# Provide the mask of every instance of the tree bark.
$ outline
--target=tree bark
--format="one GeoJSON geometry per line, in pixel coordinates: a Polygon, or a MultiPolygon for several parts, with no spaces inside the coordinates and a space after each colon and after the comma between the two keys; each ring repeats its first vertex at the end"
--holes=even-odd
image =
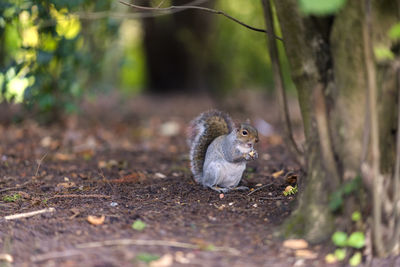
{"type": "MultiPolygon", "coordinates": [[[[334,228],[333,215],[328,208],[329,196],[344,184],[360,175],[361,163],[371,161],[371,152],[369,148],[370,133],[368,119],[371,114],[367,107],[367,78],[363,34],[365,19],[364,5],[357,1],[348,0],[343,8],[335,16],[321,17],[306,16],[299,11],[297,0],[280,0],[274,1],[283,36],[285,49],[290,63],[292,78],[297,88],[303,120],[306,139],[306,162],[307,176],[301,184],[303,191],[299,196],[298,207],[287,221],[285,230],[287,234],[302,235],[312,242],[319,242],[329,237],[334,228]]],[[[373,64],[377,74],[377,94],[380,147],[382,170],[386,176],[390,176],[394,169],[395,155],[396,111],[398,90],[396,86],[396,69],[394,61],[373,64]]],[[[384,1],[374,0],[371,11],[373,24],[371,46],[384,45],[393,50],[394,45],[387,35],[389,28],[399,20],[399,1],[384,1]]],[[[346,201],[355,201],[351,197],[346,201]]],[[[361,208],[358,203],[355,207],[361,208]]]]}

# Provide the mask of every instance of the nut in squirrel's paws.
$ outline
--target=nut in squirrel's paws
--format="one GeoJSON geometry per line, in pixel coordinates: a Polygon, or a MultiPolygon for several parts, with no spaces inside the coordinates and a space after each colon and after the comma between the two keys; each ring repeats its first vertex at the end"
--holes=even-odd
{"type": "Polygon", "coordinates": [[[253,159],[254,159],[258,158],[258,154],[256,150],[252,150],[249,152],[249,156],[253,159]]]}

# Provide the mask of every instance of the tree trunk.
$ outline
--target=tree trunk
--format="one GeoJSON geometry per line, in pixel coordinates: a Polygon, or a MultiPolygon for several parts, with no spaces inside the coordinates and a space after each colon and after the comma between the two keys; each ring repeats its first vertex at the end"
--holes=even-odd
{"type": "MultiPolygon", "coordinates": [[[[370,160],[369,143],[369,125],[366,121],[370,115],[367,106],[367,80],[363,33],[365,18],[364,2],[349,0],[335,16],[321,17],[306,16],[300,13],[297,0],[280,0],[274,1],[283,36],[285,49],[291,66],[292,78],[297,88],[304,125],[306,140],[306,162],[307,176],[301,185],[303,191],[299,197],[299,205],[286,224],[286,233],[305,236],[310,242],[318,242],[330,237],[335,225],[333,214],[329,208],[330,197],[346,184],[361,174],[361,164],[370,160]]],[[[381,164],[384,175],[391,176],[394,168],[395,154],[396,112],[397,100],[396,69],[393,62],[385,62],[374,66],[377,74],[379,120],[379,131],[381,143],[381,164]]],[[[398,1],[383,1],[375,0],[372,5],[372,19],[373,23],[372,46],[383,45],[392,48],[387,32],[399,19],[398,11],[400,6],[398,1]]],[[[345,200],[354,202],[354,197],[345,200]]],[[[370,181],[364,180],[367,187],[370,181]]]]}
{"type": "MultiPolygon", "coordinates": [[[[193,10],[185,10],[187,11],[174,13],[170,16],[152,17],[143,19],[144,33],[144,45],[146,54],[149,88],[152,92],[189,91],[196,91],[207,88],[207,70],[211,61],[210,55],[207,54],[207,49],[210,31],[212,28],[214,15],[193,10]]],[[[185,0],[176,0],[171,2],[174,5],[183,5],[189,2],[185,0]]],[[[215,4],[210,2],[203,5],[204,6],[211,7],[215,4]]]]}

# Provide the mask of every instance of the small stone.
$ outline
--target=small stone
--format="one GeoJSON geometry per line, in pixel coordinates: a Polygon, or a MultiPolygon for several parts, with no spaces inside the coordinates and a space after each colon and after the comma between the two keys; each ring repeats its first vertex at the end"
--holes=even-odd
{"type": "Polygon", "coordinates": [[[224,198],[224,194],[222,193],[220,193],[219,196],[220,199],[223,199],[224,198]]]}

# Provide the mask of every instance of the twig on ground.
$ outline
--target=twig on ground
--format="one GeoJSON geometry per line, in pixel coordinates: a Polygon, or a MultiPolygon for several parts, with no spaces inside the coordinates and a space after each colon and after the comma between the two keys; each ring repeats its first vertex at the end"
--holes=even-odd
{"type": "Polygon", "coordinates": [[[52,208],[48,208],[40,210],[29,212],[17,214],[5,216],[4,218],[7,222],[7,220],[12,220],[17,219],[30,217],[41,214],[46,213],[50,213],[55,211],[55,208],[51,207],[52,208]]]}
{"type": "Polygon", "coordinates": [[[31,261],[34,262],[38,262],[55,259],[60,258],[68,257],[72,256],[81,255],[82,253],[82,251],[76,250],[68,250],[64,251],[59,251],[51,252],[33,256],[31,257],[31,261]]]}
{"type": "MultiPolygon", "coordinates": [[[[118,239],[116,240],[108,240],[96,242],[83,243],[76,246],[78,248],[95,248],[107,246],[125,246],[129,245],[150,246],[163,246],[180,248],[193,249],[201,249],[201,246],[194,244],[174,241],[164,240],[147,240],[125,239],[118,239]]],[[[215,246],[217,247],[213,247],[212,251],[222,251],[227,252],[231,254],[237,255],[241,253],[237,249],[229,247],[219,247],[215,246]]]]}
{"type": "Polygon", "coordinates": [[[278,197],[261,197],[258,199],[265,200],[275,200],[286,199],[289,197],[280,196],[276,196],[278,197]]]}
{"type": "Polygon", "coordinates": [[[20,189],[25,187],[28,184],[32,182],[30,181],[28,181],[20,185],[13,187],[1,189],[0,192],[1,193],[8,191],[20,189]]]}
{"type": "MultiPolygon", "coordinates": [[[[246,24],[233,17],[222,11],[204,7],[191,5],[175,6],[174,5],[167,7],[163,8],[155,7],[149,7],[137,5],[125,2],[121,0],[118,1],[123,4],[139,10],[148,11],[167,12],[171,12],[169,11],[180,9],[180,10],[193,9],[204,11],[206,12],[224,16],[225,17],[245,27],[254,31],[268,33],[268,31],[266,30],[257,28],[246,24]]],[[[273,37],[281,41],[283,41],[283,39],[277,36],[273,35],[273,37]]]]}
{"type": "Polygon", "coordinates": [[[37,168],[35,173],[35,177],[37,177],[39,170],[39,169],[41,165],[41,164],[46,157],[48,153],[49,152],[46,152],[43,157],[39,160],[37,168]]]}
{"type": "Polygon", "coordinates": [[[81,195],[77,194],[66,194],[64,195],[56,195],[49,198],[47,199],[49,200],[57,198],[104,198],[108,199],[112,197],[107,195],[93,194],[85,194],[81,195]]]}
{"type": "Polygon", "coordinates": [[[273,185],[275,183],[271,183],[261,186],[258,188],[252,191],[247,194],[249,196],[257,191],[258,191],[266,187],[273,185]]]}

